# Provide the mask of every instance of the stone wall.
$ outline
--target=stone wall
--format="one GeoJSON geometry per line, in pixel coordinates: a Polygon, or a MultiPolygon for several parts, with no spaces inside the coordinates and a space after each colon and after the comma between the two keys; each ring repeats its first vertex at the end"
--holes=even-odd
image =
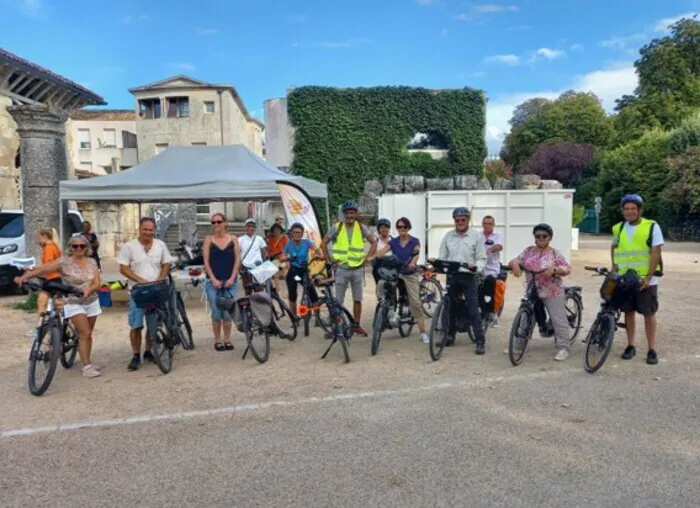
{"type": "Polygon", "coordinates": [[[16,131],[17,125],[15,121],[6,109],[7,106],[11,105],[11,100],[0,94],[0,206],[3,208],[21,208],[21,194],[19,176],[19,168],[15,168],[15,160],[20,144],[20,138],[16,131]]]}
{"type": "Polygon", "coordinates": [[[139,218],[137,204],[130,204],[122,205],[107,203],[81,202],[77,204],[85,220],[90,221],[93,227],[93,231],[97,234],[100,242],[100,257],[105,258],[114,258],[118,253],[121,244],[137,237],[139,218]]]}

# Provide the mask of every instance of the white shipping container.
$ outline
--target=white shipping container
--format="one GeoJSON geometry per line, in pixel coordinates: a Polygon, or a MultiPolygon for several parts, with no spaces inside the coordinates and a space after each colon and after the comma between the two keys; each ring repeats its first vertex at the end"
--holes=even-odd
{"type": "Polygon", "coordinates": [[[546,190],[530,190],[496,191],[472,190],[438,191],[409,194],[386,194],[378,197],[379,217],[391,220],[393,225],[399,217],[405,216],[411,220],[413,227],[411,234],[419,239],[424,247],[419,262],[424,263],[427,258],[437,257],[441,241],[446,232],[454,228],[452,210],[459,206],[467,206],[471,212],[471,227],[481,232],[482,217],[489,215],[495,217],[496,229],[504,237],[504,250],[501,259],[504,263],[516,256],[526,247],[533,244],[532,228],[539,223],[546,222],[555,230],[552,245],[570,260],[572,241],[573,190],[561,189],[546,190]]]}

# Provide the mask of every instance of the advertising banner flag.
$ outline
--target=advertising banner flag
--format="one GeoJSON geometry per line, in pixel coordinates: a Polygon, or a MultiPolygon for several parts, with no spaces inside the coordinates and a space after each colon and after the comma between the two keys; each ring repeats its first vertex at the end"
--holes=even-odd
{"type": "MultiPolygon", "coordinates": [[[[288,226],[298,222],[304,226],[304,238],[309,238],[316,248],[320,248],[323,236],[322,235],[316,211],[307,193],[301,188],[296,185],[286,182],[277,182],[280,193],[285,210],[288,226]]],[[[313,269],[312,273],[318,272],[321,264],[313,269]]]]}

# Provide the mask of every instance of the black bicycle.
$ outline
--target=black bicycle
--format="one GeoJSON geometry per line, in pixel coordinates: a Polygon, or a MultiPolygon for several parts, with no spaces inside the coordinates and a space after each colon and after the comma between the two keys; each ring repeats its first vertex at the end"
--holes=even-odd
{"type": "MultiPolygon", "coordinates": [[[[288,304],[284,300],[277,290],[277,289],[271,278],[262,283],[258,282],[250,270],[245,268],[241,268],[240,273],[247,276],[242,278],[244,288],[250,293],[265,291],[270,295],[271,299],[272,311],[274,315],[275,321],[279,324],[283,322],[285,318],[289,320],[289,327],[285,327],[286,331],[282,331],[279,327],[280,333],[275,333],[282,339],[293,341],[297,338],[299,318],[295,316],[288,304]]],[[[282,267],[277,268],[281,271],[282,267]]]]}
{"type": "MultiPolygon", "coordinates": [[[[531,275],[524,295],[521,300],[520,306],[513,319],[509,339],[508,355],[512,365],[517,366],[522,362],[526,349],[532,338],[536,322],[539,326],[540,335],[545,338],[550,338],[554,336],[554,327],[544,305],[538,295],[538,290],[536,284],[536,277],[547,270],[535,271],[528,270],[521,265],[520,269],[531,275]]],[[[567,316],[570,328],[574,330],[569,339],[569,343],[573,344],[578,334],[582,317],[583,304],[581,294],[582,290],[580,286],[565,287],[565,297],[567,316]],[[572,306],[573,310],[568,306],[572,306]]],[[[502,267],[506,270],[510,271],[510,267],[502,267]]]]}
{"type": "Polygon", "coordinates": [[[320,359],[325,359],[334,345],[340,343],[345,364],[350,362],[349,349],[349,341],[352,337],[357,324],[349,311],[333,294],[332,286],[335,282],[335,278],[332,274],[333,265],[327,263],[326,268],[329,277],[325,278],[317,276],[313,279],[313,283],[320,289],[321,293],[319,301],[327,307],[330,324],[330,329],[326,337],[332,341],[320,359]]]}
{"type": "Polygon", "coordinates": [[[423,277],[420,282],[419,287],[419,293],[422,307],[424,314],[428,317],[432,317],[434,313],[434,309],[441,300],[444,294],[444,289],[434,273],[429,266],[424,265],[419,267],[423,273],[423,277]]]}
{"type": "MultiPolygon", "coordinates": [[[[313,279],[322,275],[323,269],[315,273],[309,273],[309,262],[304,262],[301,267],[303,273],[294,277],[294,281],[302,285],[302,293],[300,303],[297,310],[298,317],[303,322],[304,330],[304,336],[308,337],[310,334],[311,318],[315,318],[315,325],[321,327],[327,332],[332,332],[331,323],[327,308],[322,306],[320,301],[314,304],[311,300],[310,289],[313,279]]],[[[289,257],[290,262],[296,261],[296,257],[289,257]]],[[[320,259],[314,258],[312,262],[320,259]]]]}
{"type": "Polygon", "coordinates": [[[406,264],[394,256],[388,256],[377,259],[377,272],[379,276],[378,287],[378,302],[374,313],[371,349],[371,355],[377,355],[380,345],[382,333],[388,329],[398,328],[400,335],[405,338],[409,336],[415,324],[415,320],[410,309],[405,283],[400,277],[401,270],[406,264]],[[393,320],[389,315],[393,312],[393,320]]]}
{"type": "Polygon", "coordinates": [[[71,296],[83,297],[83,292],[76,288],[55,281],[34,279],[24,283],[23,288],[34,291],[44,291],[50,294],[46,311],[41,314],[41,321],[30,351],[28,371],[28,386],[31,394],[37,396],[44,394],[49,387],[53,379],[59,359],[64,368],[68,369],[73,366],[78,349],[78,335],[72,323],[64,317],[62,311],[57,310],[56,299],[71,296]]]}
{"type": "Polygon", "coordinates": [[[460,295],[460,301],[456,302],[460,310],[456,315],[452,315],[453,304],[449,289],[454,282],[456,277],[469,276],[475,277],[476,267],[465,263],[441,260],[435,260],[430,263],[435,270],[446,274],[445,292],[434,313],[429,333],[429,352],[433,362],[440,359],[449,340],[455,340],[456,337],[450,337],[450,330],[453,329],[457,332],[470,332],[470,326],[466,310],[466,300],[464,295],[460,295]]]}
{"type": "Polygon", "coordinates": [[[166,280],[133,285],[131,295],[135,305],[145,311],[148,337],[152,345],[152,352],[158,366],[163,374],[169,373],[172,369],[175,350],[179,346],[186,350],[191,350],[195,348],[191,324],[187,316],[183,298],[180,291],[176,290],[172,276],[170,273],[166,280]]]}

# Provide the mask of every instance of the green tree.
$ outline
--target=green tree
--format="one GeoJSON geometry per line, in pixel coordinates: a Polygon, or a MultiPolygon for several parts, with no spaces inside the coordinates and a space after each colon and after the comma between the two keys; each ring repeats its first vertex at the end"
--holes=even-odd
{"type": "Polygon", "coordinates": [[[700,147],[694,146],[684,153],[668,159],[667,163],[669,171],[669,177],[670,183],[663,193],[663,197],[669,201],[678,215],[695,214],[700,213],[700,147]]]}

